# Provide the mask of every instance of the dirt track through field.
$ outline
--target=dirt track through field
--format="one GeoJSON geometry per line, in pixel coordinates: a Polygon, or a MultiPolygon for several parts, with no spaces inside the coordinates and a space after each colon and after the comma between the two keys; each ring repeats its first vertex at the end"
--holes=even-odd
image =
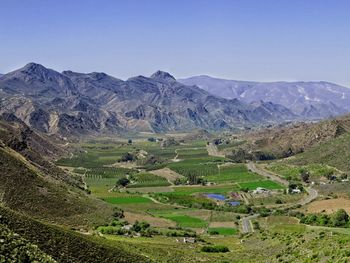
{"type": "Polygon", "coordinates": [[[209,156],[221,157],[225,157],[225,155],[219,152],[218,148],[212,143],[207,144],[206,146],[208,153],[209,156]]]}
{"type": "Polygon", "coordinates": [[[181,178],[185,177],[168,168],[161,168],[163,169],[154,170],[149,172],[151,173],[158,176],[165,178],[166,178],[172,185],[174,181],[179,178],[181,178]]]}
{"type": "Polygon", "coordinates": [[[252,162],[248,162],[247,166],[249,170],[250,170],[255,173],[272,180],[282,184],[284,185],[288,185],[289,183],[288,181],[283,179],[277,175],[267,171],[263,169],[262,169],[252,162]]]}
{"type": "Polygon", "coordinates": [[[149,215],[142,214],[140,213],[124,212],[125,220],[131,224],[135,223],[137,219],[137,221],[146,221],[150,223],[153,227],[175,227],[176,225],[176,223],[170,220],[156,217],[149,215]]]}

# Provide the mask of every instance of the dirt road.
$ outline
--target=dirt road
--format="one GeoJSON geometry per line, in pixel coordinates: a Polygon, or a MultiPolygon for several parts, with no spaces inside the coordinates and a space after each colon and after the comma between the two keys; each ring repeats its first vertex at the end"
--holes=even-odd
{"type": "Polygon", "coordinates": [[[277,182],[282,184],[284,185],[288,185],[289,183],[287,180],[283,179],[280,177],[274,174],[260,168],[255,165],[256,164],[252,162],[248,162],[247,166],[249,170],[262,176],[277,182]]]}
{"type": "Polygon", "coordinates": [[[206,145],[206,146],[208,153],[209,156],[221,157],[225,157],[225,155],[219,152],[219,151],[216,146],[217,145],[212,144],[214,143],[210,143],[206,145]]]}
{"type": "Polygon", "coordinates": [[[251,220],[256,218],[260,215],[259,214],[256,214],[242,218],[242,232],[245,233],[254,232],[254,229],[252,225],[251,220]]]}
{"type": "MultiPolygon", "coordinates": [[[[254,162],[249,162],[247,165],[248,169],[260,175],[287,186],[289,183],[288,181],[283,179],[276,175],[260,168],[253,163],[254,162]]],[[[305,205],[316,199],[318,196],[318,191],[310,187],[306,187],[305,189],[308,194],[307,196],[298,202],[294,203],[295,204],[282,205],[279,207],[287,207],[295,205],[305,205]]]]}

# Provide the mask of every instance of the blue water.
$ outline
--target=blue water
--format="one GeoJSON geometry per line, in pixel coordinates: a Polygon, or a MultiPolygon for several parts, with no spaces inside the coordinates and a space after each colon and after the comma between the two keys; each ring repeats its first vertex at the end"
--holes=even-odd
{"type": "Polygon", "coordinates": [[[207,194],[207,197],[210,198],[218,200],[224,200],[227,198],[223,195],[219,194],[207,194]]]}
{"type": "Polygon", "coordinates": [[[228,204],[230,204],[232,206],[236,206],[240,205],[240,202],[236,201],[231,201],[233,202],[228,202],[228,204]]]}

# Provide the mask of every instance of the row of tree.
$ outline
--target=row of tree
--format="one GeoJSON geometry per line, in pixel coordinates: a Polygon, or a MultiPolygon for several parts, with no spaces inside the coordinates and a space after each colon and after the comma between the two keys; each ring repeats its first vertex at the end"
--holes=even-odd
{"type": "Polygon", "coordinates": [[[301,215],[300,218],[300,222],[305,224],[314,225],[333,227],[350,227],[349,215],[347,213],[344,209],[339,209],[338,211],[330,215],[324,214],[317,214],[301,215]]]}

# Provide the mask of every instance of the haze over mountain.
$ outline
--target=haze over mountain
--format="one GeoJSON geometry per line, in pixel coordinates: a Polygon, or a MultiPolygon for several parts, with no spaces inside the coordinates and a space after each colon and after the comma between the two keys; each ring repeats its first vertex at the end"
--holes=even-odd
{"type": "Polygon", "coordinates": [[[202,89],[207,91],[212,94],[225,98],[232,99],[236,98],[247,103],[252,103],[260,100],[282,105],[301,117],[305,119],[319,119],[331,117],[343,114],[350,111],[350,89],[336,84],[322,81],[318,82],[257,82],[229,80],[222,79],[204,76],[196,76],[185,79],[178,80],[185,85],[196,85],[202,89]]]}
{"type": "Polygon", "coordinates": [[[34,63],[30,63],[22,68],[4,75],[0,80],[0,93],[1,97],[0,114],[7,113],[12,113],[31,127],[46,133],[59,133],[64,135],[106,132],[137,131],[156,131],[154,132],[181,130],[190,130],[195,128],[218,129],[240,128],[251,125],[273,123],[297,119],[298,116],[285,107],[269,102],[260,101],[253,104],[248,104],[236,99],[219,98],[195,86],[189,86],[181,83],[168,73],[159,70],[150,77],[136,76],[124,81],[105,74],[95,72],[87,74],[65,71],[61,73],[34,63]]]}

